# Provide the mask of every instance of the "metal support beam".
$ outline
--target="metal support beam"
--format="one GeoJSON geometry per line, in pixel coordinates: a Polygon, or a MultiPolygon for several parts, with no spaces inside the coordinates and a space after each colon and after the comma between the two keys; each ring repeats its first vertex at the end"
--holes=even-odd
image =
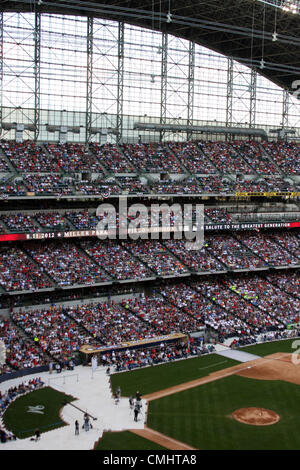
{"type": "Polygon", "coordinates": [[[226,115],[226,127],[228,127],[232,126],[233,122],[232,112],[233,108],[233,66],[234,68],[233,60],[232,58],[228,58],[227,79],[227,94],[226,115]]]}
{"type": "MultiPolygon", "coordinates": [[[[168,51],[168,37],[167,33],[162,33],[162,43],[161,66],[161,103],[160,120],[160,124],[166,124],[167,106],[167,73],[168,51]]],[[[162,141],[164,137],[165,132],[163,130],[160,134],[160,141],[162,141]]]]}
{"type": "Polygon", "coordinates": [[[283,129],[287,128],[289,125],[289,96],[290,96],[287,90],[283,90],[283,99],[282,118],[282,125],[283,129]]]}
{"type": "Polygon", "coordinates": [[[125,28],[123,22],[119,22],[118,35],[118,72],[117,95],[117,123],[116,127],[117,131],[117,143],[122,143],[123,127],[123,99],[124,77],[124,32],[125,28]]]}
{"type": "MultiPolygon", "coordinates": [[[[187,122],[188,126],[192,126],[193,124],[194,99],[194,80],[195,58],[195,43],[191,41],[189,43],[189,58],[188,81],[188,94],[187,117],[187,122]]],[[[192,132],[188,131],[187,136],[187,140],[190,140],[192,136],[192,132]]]]}
{"type": "Polygon", "coordinates": [[[93,59],[93,17],[88,17],[87,22],[87,81],[86,104],[86,140],[87,145],[91,139],[92,115],[92,95],[93,59]]]}
{"type": "Polygon", "coordinates": [[[249,121],[249,126],[250,128],[255,127],[256,119],[256,99],[257,79],[257,71],[253,69],[251,71],[250,96],[250,100],[249,121]]]}
{"type": "Polygon", "coordinates": [[[0,134],[1,136],[2,128],[2,121],[3,97],[3,60],[4,62],[3,55],[3,16],[4,16],[3,12],[0,12],[0,134]]]}
{"type": "Polygon", "coordinates": [[[40,130],[40,70],[41,48],[41,13],[35,11],[34,43],[35,52],[34,55],[34,79],[35,81],[34,98],[35,107],[34,112],[34,140],[36,141],[38,138],[40,130]]]}

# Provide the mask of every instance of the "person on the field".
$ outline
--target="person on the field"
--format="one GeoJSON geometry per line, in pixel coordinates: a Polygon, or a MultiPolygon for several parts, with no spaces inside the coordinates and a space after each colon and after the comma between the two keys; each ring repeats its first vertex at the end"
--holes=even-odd
{"type": "Polygon", "coordinates": [[[77,419],[75,422],[75,435],[79,435],[79,423],[77,419]]]}

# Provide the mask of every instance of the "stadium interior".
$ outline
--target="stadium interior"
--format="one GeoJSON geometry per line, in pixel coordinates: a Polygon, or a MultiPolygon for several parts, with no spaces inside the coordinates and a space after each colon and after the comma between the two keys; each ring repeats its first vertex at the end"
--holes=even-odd
{"type": "Polygon", "coordinates": [[[0,359],[0,383],[20,375],[47,372],[50,363],[66,366],[90,363],[91,357],[83,352],[87,345],[98,354],[98,361],[118,372],[213,353],[217,344],[252,345],[268,334],[275,338],[297,337],[300,326],[300,131],[299,2],[295,0],[238,0],[197,2],[173,0],[64,2],[26,0],[2,2],[0,14],[0,337],[5,350],[0,359]],[[194,234],[203,231],[204,241],[200,249],[189,248],[184,237],[182,214],[188,205],[192,208],[190,223],[194,234]],[[133,228],[136,236],[121,237],[120,200],[133,210],[125,214],[126,229],[133,228]],[[108,213],[98,211],[107,204],[115,210],[115,222],[105,222],[108,213]],[[202,223],[198,223],[196,207],[203,208],[202,223]],[[168,207],[167,219],[162,215],[161,205],[168,207]],[[107,235],[99,236],[99,226],[107,235]]]}

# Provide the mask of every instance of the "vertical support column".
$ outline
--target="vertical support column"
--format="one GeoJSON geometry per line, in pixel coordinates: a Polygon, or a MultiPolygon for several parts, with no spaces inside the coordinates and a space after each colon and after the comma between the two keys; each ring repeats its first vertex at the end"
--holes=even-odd
{"type": "MultiPolygon", "coordinates": [[[[161,101],[160,124],[166,124],[167,106],[167,68],[168,46],[168,37],[167,33],[163,32],[162,37],[161,72],[161,101]]],[[[162,141],[164,137],[165,131],[160,131],[160,141],[162,141]]]]}
{"type": "Polygon", "coordinates": [[[41,48],[41,13],[35,11],[35,19],[34,40],[35,46],[34,63],[34,77],[35,81],[34,98],[35,105],[34,114],[34,140],[36,141],[38,138],[40,130],[40,62],[41,56],[40,58],[41,48]]]}
{"type": "MultiPolygon", "coordinates": [[[[194,80],[195,58],[195,43],[191,41],[189,43],[189,58],[188,81],[188,96],[187,119],[187,124],[188,126],[192,126],[193,122],[194,100],[194,80]]],[[[192,135],[192,131],[188,131],[187,134],[187,140],[191,140],[192,135]]]]}
{"type": "Polygon", "coordinates": [[[232,117],[233,101],[233,59],[228,57],[227,81],[227,94],[226,115],[226,127],[228,127],[232,126],[233,121],[232,117]]]}
{"type": "Polygon", "coordinates": [[[87,20],[87,80],[86,103],[86,132],[85,139],[87,145],[91,140],[92,115],[92,89],[93,79],[92,81],[93,73],[93,17],[88,17],[87,20]]]}
{"type": "Polygon", "coordinates": [[[119,21],[118,38],[118,72],[117,95],[117,139],[117,143],[122,143],[123,129],[123,102],[124,68],[124,23],[119,21]]]}
{"type": "Polygon", "coordinates": [[[4,13],[0,11],[0,134],[1,136],[2,128],[2,117],[3,97],[3,65],[4,61],[3,52],[3,31],[4,13]]]}
{"type": "Polygon", "coordinates": [[[283,129],[287,128],[289,125],[289,94],[287,90],[283,90],[283,99],[282,118],[282,125],[283,129]]]}
{"type": "Polygon", "coordinates": [[[251,69],[251,73],[250,94],[250,100],[249,121],[249,126],[250,128],[255,127],[256,121],[256,100],[257,80],[257,71],[253,69],[251,69]]]}

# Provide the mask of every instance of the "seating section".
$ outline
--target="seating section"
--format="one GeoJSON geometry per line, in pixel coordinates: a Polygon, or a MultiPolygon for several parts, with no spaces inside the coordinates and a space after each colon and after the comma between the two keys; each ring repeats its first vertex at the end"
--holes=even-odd
{"type": "Polygon", "coordinates": [[[133,341],[143,339],[148,339],[157,336],[157,331],[148,323],[134,315],[129,309],[124,306],[111,302],[109,303],[99,302],[97,303],[89,304],[78,307],[70,307],[67,311],[69,316],[73,318],[76,322],[86,328],[90,334],[104,345],[116,345],[121,344],[126,341],[133,341]]]}
{"type": "Polygon", "coordinates": [[[74,320],[64,314],[64,308],[57,309],[33,310],[27,312],[21,311],[12,313],[11,318],[31,339],[38,347],[42,351],[49,354],[58,361],[64,358],[73,358],[81,345],[93,343],[93,339],[82,332],[74,320]]]}
{"type": "Polygon", "coordinates": [[[51,173],[59,171],[54,157],[48,154],[45,149],[44,146],[35,144],[33,141],[26,140],[20,144],[14,141],[0,141],[0,147],[15,168],[17,170],[23,173],[38,172],[51,173]]]}
{"type": "Polygon", "coordinates": [[[255,170],[245,161],[234,147],[228,142],[223,141],[215,142],[205,142],[203,141],[198,143],[198,146],[207,158],[210,160],[220,173],[224,174],[229,173],[235,174],[239,173],[246,174],[255,174],[255,170]]]}
{"type": "Polygon", "coordinates": [[[158,276],[172,276],[189,272],[186,266],[172,255],[161,242],[150,240],[139,240],[134,242],[122,242],[123,247],[137,257],[158,276]]]}
{"type": "Polygon", "coordinates": [[[256,173],[261,174],[273,174],[278,173],[277,167],[271,160],[263,150],[261,145],[259,142],[251,141],[234,141],[231,146],[236,150],[251,167],[256,173]]]}
{"type": "Polygon", "coordinates": [[[167,145],[152,143],[149,144],[123,144],[122,149],[124,154],[134,167],[139,171],[159,173],[161,172],[178,173],[184,173],[179,162],[173,153],[172,153],[167,145]]]}
{"type": "Polygon", "coordinates": [[[9,231],[14,232],[26,232],[33,233],[38,231],[38,227],[34,220],[33,216],[23,213],[16,213],[14,212],[9,214],[4,214],[0,216],[0,220],[5,224],[9,231]]]}
{"type": "Polygon", "coordinates": [[[46,231],[63,231],[68,230],[71,228],[70,224],[64,215],[58,212],[50,211],[52,212],[41,212],[37,214],[36,214],[35,218],[41,227],[46,231]]]}
{"type": "Polygon", "coordinates": [[[53,143],[44,145],[48,153],[50,154],[56,165],[57,171],[61,171],[65,173],[82,172],[90,171],[102,173],[102,168],[99,162],[95,156],[91,153],[89,151],[84,144],[69,143],[63,144],[53,143]]]}
{"type": "Polygon", "coordinates": [[[187,142],[184,143],[178,142],[174,143],[168,143],[170,149],[177,157],[183,164],[188,171],[193,174],[214,174],[217,172],[216,167],[214,167],[209,159],[205,157],[203,153],[199,149],[195,143],[187,142]]]}
{"type": "Polygon", "coordinates": [[[168,248],[168,250],[171,252],[185,264],[190,270],[195,271],[201,272],[210,271],[224,271],[224,267],[212,254],[207,251],[204,247],[199,250],[188,250],[186,246],[187,240],[167,240],[162,243],[168,248]]]}
{"type": "Polygon", "coordinates": [[[35,291],[41,289],[50,288],[54,286],[51,283],[45,276],[40,267],[36,266],[30,258],[20,249],[16,247],[4,247],[0,246],[0,284],[6,292],[21,291],[28,291],[26,290],[35,291]]]}
{"type": "MultiPolygon", "coordinates": [[[[253,252],[257,256],[262,260],[271,265],[277,266],[284,265],[295,265],[299,264],[299,259],[293,254],[289,252],[280,245],[283,245],[275,242],[269,234],[265,233],[254,234],[250,234],[240,233],[242,234],[237,234],[237,238],[253,252]]],[[[286,237],[286,234],[282,236],[283,241],[286,237]]]]}
{"type": "Polygon", "coordinates": [[[35,345],[29,338],[24,337],[12,322],[10,319],[0,317],[0,340],[4,341],[6,352],[6,364],[0,367],[0,375],[15,370],[25,369],[45,365],[47,361],[47,357],[35,345]]]}
{"type": "Polygon", "coordinates": [[[255,319],[257,322],[263,319],[266,325],[278,326],[280,323],[285,326],[291,323],[298,323],[300,316],[300,300],[295,299],[266,280],[262,279],[255,275],[253,278],[238,279],[233,281],[224,281],[225,285],[256,308],[258,308],[263,312],[260,317],[255,319]]]}
{"type": "MultiPolygon", "coordinates": [[[[206,246],[208,251],[230,269],[246,269],[248,270],[260,268],[267,266],[266,262],[262,260],[249,250],[245,245],[240,243],[236,238],[228,234],[218,235],[210,236],[206,238],[206,246]]],[[[242,235],[240,235],[238,240],[244,241],[242,235]]]]}
{"type": "Polygon", "coordinates": [[[10,169],[6,161],[3,157],[0,156],[0,173],[3,173],[10,172],[10,169]]]}
{"type": "Polygon", "coordinates": [[[295,174],[299,175],[300,171],[300,161],[299,159],[300,147],[299,143],[291,142],[263,142],[262,144],[265,150],[275,162],[284,174],[295,174]]]}
{"type": "Polygon", "coordinates": [[[178,307],[168,303],[162,297],[156,296],[145,297],[140,299],[135,299],[124,301],[123,305],[128,306],[141,320],[145,321],[155,328],[159,336],[160,335],[164,335],[181,332],[184,333],[195,331],[197,331],[201,325],[197,318],[183,312],[178,307]]]}
{"type": "Polygon", "coordinates": [[[82,248],[104,269],[108,272],[111,277],[118,280],[133,279],[142,279],[153,276],[149,269],[141,262],[116,243],[112,241],[97,241],[94,240],[90,241],[85,241],[81,243],[82,248]]]}
{"type": "Polygon", "coordinates": [[[92,143],[90,148],[100,162],[106,170],[115,173],[133,173],[136,171],[133,165],[128,161],[120,150],[114,145],[109,143],[102,145],[96,143],[92,143]]]}
{"type": "Polygon", "coordinates": [[[75,243],[50,242],[46,244],[31,243],[26,245],[26,249],[30,255],[51,277],[59,286],[64,287],[75,285],[92,285],[98,283],[107,282],[110,278],[100,267],[100,266],[84,253],[81,249],[77,247],[75,243]]]}
{"type": "MultiPolygon", "coordinates": [[[[141,294],[124,299],[118,303],[111,301],[84,301],[76,305],[53,305],[49,308],[17,309],[10,313],[10,318],[0,318],[0,340],[4,341],[7,351],[6,364],[0,368],[0,374],[47,364],[51,358],[63,362],[67,359],[75,359],[80,346],[84,344],[109,346],[116,345],[129,341],[137,341],[175,333],[191,333],[199,331],[205,325],[221,342],[228,338],[235,338],[235,344],[250,344],[256,341],[255,335],[260,334],[267,336],[271,334],[284,337],[288,325],[299,322],[300,310],[299,290],[300,280],[298,272],[279,272],[265,276],[256,274],[214,278],[206,277],[190,282],[174,282],[169,280],[155,288],[155,293],[148,296],[141,294]]],[[[191,355],[211,352],[207,347],[200,348],[191,337],[190,345],[184,346],[174,345],[145,348],[138,350],[110,353],[103,356],[108,363],[128,368],[162,362],[191,355]],[[179,353],[180,348],[184,348],[184,352],[179,353]]]]}

